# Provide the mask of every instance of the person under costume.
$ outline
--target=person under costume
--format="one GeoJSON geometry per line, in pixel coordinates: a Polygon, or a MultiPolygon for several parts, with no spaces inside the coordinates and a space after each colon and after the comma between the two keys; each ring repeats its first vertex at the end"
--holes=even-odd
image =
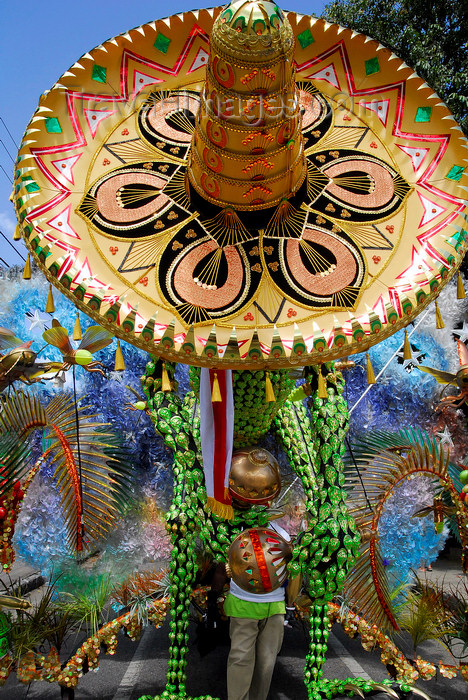
{"type": "MultiPolygon", "coordinates": [[[[224,605],[225,613],[231,618],[230,623],[231,649],[228,659],[227,676],[228,700],[266,700],[268,695],[275,663],[283,641],[286,608],[285,601],[285,588],[281,586],[267,593],[257,593],[244,590],[231,579],[229,592],[224,605]]],[[[276,531],[287,542],[291,541],[288,533],[277,524],[270,523],[269,528],[276,531]]]]}

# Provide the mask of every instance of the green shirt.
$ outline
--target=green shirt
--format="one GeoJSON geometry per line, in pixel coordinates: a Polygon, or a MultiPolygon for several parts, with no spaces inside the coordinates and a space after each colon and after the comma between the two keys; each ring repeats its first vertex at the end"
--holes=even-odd
{"type": "Polygon", "coordinates": [[[285,601],[263,602],[253,602],[241,600],[230,593],[229,593],[225,600],[224,607],[225,614],[230,617],[253,619],[265,619],[277,614],[285,614],[285,601]]]}

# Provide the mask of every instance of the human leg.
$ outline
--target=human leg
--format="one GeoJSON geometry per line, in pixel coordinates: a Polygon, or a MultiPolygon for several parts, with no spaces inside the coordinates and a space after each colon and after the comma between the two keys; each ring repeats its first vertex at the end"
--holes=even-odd
{"type": "Polygon", "coordinates": [[[231,649],[228,659],[227,672],[227,678],[228,700],[249,700],[249,692],[255,665],[256,653],[255,648],[260,621],[254,619],[238,618],[232,617],[230,623],[231,649]]]}
{"type": "Polygon", "coordinates": [[[250,700],[266,700],[270,686],[277,655],[281,648],[284,632],[284,615],[278,614],[260,621],[255,653],[255,666],[251,685],[250,700]]]}

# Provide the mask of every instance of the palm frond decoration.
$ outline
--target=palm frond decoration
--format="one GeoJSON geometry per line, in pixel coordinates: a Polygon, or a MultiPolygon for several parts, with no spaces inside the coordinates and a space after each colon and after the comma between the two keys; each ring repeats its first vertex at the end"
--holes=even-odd
{"type": "MultiPolygon", "coordinates": [[[[384,629],[390,627],[398,630],[398,623],[392,604],[388,581],[378,543],[378,525],[386,500],[400,483],[418,474],[424,474],[438,480],[441,486],[461,508],[456,508],[459,526],[467,520],[468,512],[465,513],[449,474],[449,456],[433,437],[420,430],[409,429],[393,433],[378,430],[357,440],[346,461],[347,485],[349,493],[347,505],[357,522],[364,540],[356,564],[348,576],[345,587],[348,596],[353,598],[356,607],[370,620],[384,629]]],[[[465,528],[460,527],[464,537],[465,528]]]]}
{"type": "Polygon", "coordinates": [[[0,445],[0,500],[2,500],[15,483],[25,476],[30,466],[29,460],[30,454],[29,445],[25,443],[15,431],[9,431],[1,436],[0,445]]]}
{"type": "Polygon", "coordinates": [[[352,607],[382,630],[392,628],[396,630],[399,628],[393,607],[391,593],[381,553],[376,537],[372,537],[370,541],[361,546],[354,566],[349,573],[343,589],[343,595],[352,601],[352,607]]]}
{"type": "Polygon", "coordinates": [[[35,430],[43,429],[43,442],[46,447],[41,462],[48,457],[55,468],[53,480],[62,497],[62,508],[68,533],[67,544],[72,551],[78,553],[91,548],[109,532],[131,492],[130,483],[131,468],[128,460],[123,458],[123,447],[118,445],[115,437],[108,429],[107,424],[94,421],[95,416],[89,414],[89,407],[77,405],[70,394],[57,394],[47,406],[43,406],[37,397],[18,391],[8,397],[0,396],[0,440],[13,431],[25,441],[35,430]]]}

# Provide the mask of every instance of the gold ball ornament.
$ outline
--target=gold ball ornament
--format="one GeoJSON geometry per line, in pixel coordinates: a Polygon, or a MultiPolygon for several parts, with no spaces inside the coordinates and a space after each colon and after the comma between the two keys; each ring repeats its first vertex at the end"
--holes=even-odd
{"type": "Polygon", "coordinates": [[[253,528],[244,531],[232,542],[228,554],[228,572],[236,584],[242,589],[251,593],[262,594],[273,591],[280,587],[287,578],[287,564],[291,558],[292,552],[291,546],[274,530],[263,528],[253,528]]]}
{"type": "Polygon", "coordinates": [[[255,505],[263,505],[273,500],[279,493],[281,489],[281,480],[278,462],[273,455],[263,448],[254,447],[249,449],[243,449],[233,453],[229,478],[229,490],[235,507],[243,509],[255,505]]]}

